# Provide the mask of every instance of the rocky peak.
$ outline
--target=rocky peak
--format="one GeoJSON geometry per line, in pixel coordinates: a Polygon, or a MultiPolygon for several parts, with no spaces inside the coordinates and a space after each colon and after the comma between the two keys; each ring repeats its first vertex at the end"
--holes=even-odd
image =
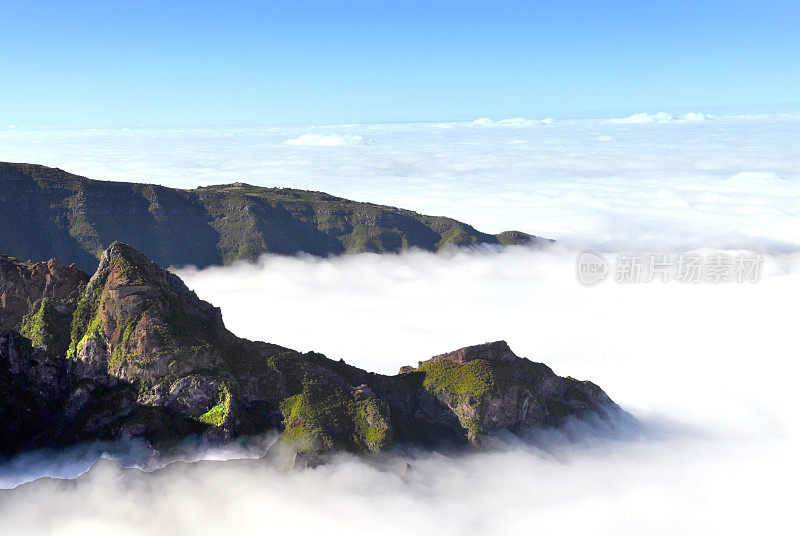
{"type": "Polygon", "coordinates": [[[400,373],[411,376],[415,373],[423,373],[423,386],[456,415],[470,442],[479,445],[484,437],[502,429],[515,429],[525,426],[558,425],[568,418],[592,413],[605,415],[618,411],[617,407],[605,393],[594,384],[556,375],[548,366],[517,356],[503,340],[463,348],[433,357],[420,363],[417,369],[404,368],[400,373]]]}
{"type": "Polygon", "coordinates": [[[127,379],[140,379],[152,383],[176,370],[186,372],[200,368],[212,368],[221,358],[216,350],[221,340],[232,337],[225,329],[219,309],[198,298],[178,277],[150,261],[142,254],[127,244],[115,241],[102,255],[98,270],[92,277],[76,309],[72,329],[69,357],[96,364],[102,371],[127,379]],[[201,347],[209,351],[191,351],[201,347]]]}
{"type": "Polygon", "coordinates": [[[436,363],[444,361],[451,361],[460,364],[464,364],[471,361],[482,360],[493,362],[512,362],[519,359],[510,348],[506,341],[500,340],[466,347],[453,351],[435,356],[418,364],[421,366],[428,363],[436,363]]]}
{"type": "MultiPolygon", "coordinates": [[[[175,308],[184,310],[188,313],[203,318],[219,328],[224,328],[220,309],[203,300],[199,299],[196,294],[186,286],[180,278],[151,261],[143,254],[129,245],[121,242],[114,242],[102,254],[98,270],[90,280],[86,293],[97,290],[100,285],[109,293],[109,297],[120,300],[133,296],[140,296],[141,300],[156,299],[160,301],[170,301],[169,305],[175,308]]],[[[174,313],[178,311],[167,311],[174,313]]]]}

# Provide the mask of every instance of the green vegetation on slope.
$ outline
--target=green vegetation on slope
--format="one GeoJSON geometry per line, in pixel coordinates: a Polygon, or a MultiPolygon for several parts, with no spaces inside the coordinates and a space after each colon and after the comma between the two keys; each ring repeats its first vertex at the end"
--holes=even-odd
{"type": "Polygon", "coordinates": [[[284,417],[282,439],[291,444],[293,449],[299,452],[315,454],[339,448],[349,449],[355,446],[369,452],[378,452],[387,448],[391,443],[391,426],[387,417],[386,404],[377,399],[358,392],[352,392],[337,385],[324,383],[316,377],[307,374],[303,380],[303,391],[283,400],[281,404],[281,411],[284,417]]]}
{"type": "Polygon", "coordinates": [[[425,388],[437,394],[440,398],[444,398],[456,414],[469,439],[474,441],[479,431],[480,411],[484,396],[497,386],[496,369],[504,367],[497,363],[492,363],[482,359],[478,359],[462,364],[451,361],[426,362],[417,369],[425,374],[423,382],[425,388]]]}
{"type": "Polygon", "coordinates": [[[457,395],[471,395],[475,397],[479,397],[491,389],[495,384],[494,367],[486,360],[474,360],[462,365],[451,361],[428,362],[420,366],[418,370],[425,373],[423,384],[428,389],[438,393],[445,392],[457,395]]]}
{"type": "Polygon", "coordinates": [[[60,304],[58,300],[45,297],[38,301],[33,307],[30,313],[23,318],[21,322],[19,332],[36,346],[45,348],[56,353],[61,353],[70,343],[70,330],[72,318],[72,311],[60,304]]]}
{"type": "Polygon", "coordinates": [[[117,366],[129,361],[137,361],[141,356],[136,353],[131,351],[131,347],[135,345],[134,334],[140,317],[130,319],[126,324],[122,338],[113,350],[108,360],[108,368],[110,373],[117,366]]]}
{"type": "Polygon", "coordinates": [[[223,382],[219,388],[219,394],[218,403],[210,409],[204,414],[199,417],[199,421],[212,426],[221,426],[224,422],[230,412],[231,396],[229,388],[227,384],[223,382]]]}
{"type": "Polygon", "coordinates": [[[72,359],[77,358],[80,347],[90,338],[99,335],[98,331],[101,327],[100,322],[100,312],[102,304],[103,294],[103,288],[104,281],[93,281],[91,285],[85,291],[78,303],[72,318],[70,337],[70,342],[66,356],[72,359]]]}

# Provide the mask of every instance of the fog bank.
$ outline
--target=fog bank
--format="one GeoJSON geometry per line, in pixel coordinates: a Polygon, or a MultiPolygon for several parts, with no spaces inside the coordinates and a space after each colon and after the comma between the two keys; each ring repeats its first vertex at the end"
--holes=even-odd
{"type": "Polygon", "coordinates": [[[324,466],[292,473],[256,460],[174,464],[154,473],[120,469],[114,462],[100,462],[78,481],[43,479],[0,496],[4,534],[92,535],[97,534],[261,534],[267,531],[313,534],[317,533],[346,534],[363,531],[391,534],[529,534],[531,530],[572,534],[633,534],[784,533],[791,524],[793,478],[783,465],[794,454],[783,447],[750,441],[722,445],[706,439],[676,436],[667,438],[601,439],[588,444],[561,444],[552,452],[510,443],[502,449],[454,458],[431,454],[366,461],[342,455],[324,466]],[[409,461],[413,468],[406,476],[403,466],[409,461]]]}
{"type": "MultiPolygon", "coordinates": [[[[174,464],[154,473],[119,469],[114,463],[102,463],[79,480],[41,480],[0,494],[4,534],[176,534],[261,533],[265,530],[344,533],[367,530],[391,534],[529,533],[531,529],[566,533],[633,534],[783,533],[793,522],[793,491],[798,475],[798,421],[794,408],[795,359],[794,318],[787,301],[800,290],[798,256],[768,256],[762,280],[758,284],[690,285],[654,283],[625,286],[611,282],[587,289],[575,281],[573,251],[516,249],[494,250],[463,251],[451,256],[417,252],[388,256],[358,256],[328,259],[266,257],[258,264],[182,273],[201,296],[220,304],[229,327],[238,333],[303,349],[316,348],[360,366],[392,372],[397,366],[470,343],[505,337],[518,354],[551,364],[556,372],[593,380],[641,421],[642,430],[586,435],[584,431],[540,436],[528,444],[508,438],[489,451],[454,458],[426,452],[365,461],[344,455],[319,468],[292,473],[255,460],[174,464]],[[414,468],[404,479],[406,462],[414,468]]],[[[217,454],[217,459],[244,456],[240,453],[217,454]]]]}

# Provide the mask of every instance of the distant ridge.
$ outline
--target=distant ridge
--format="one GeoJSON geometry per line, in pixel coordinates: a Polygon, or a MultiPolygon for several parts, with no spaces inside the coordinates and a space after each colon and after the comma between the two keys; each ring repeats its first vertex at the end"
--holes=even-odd
{"type": "Polygon", "coordinates": [[[433,251],[449,246],[528,244],[546,240],[518,231],[508,231],[495,235],[480,232],[469,225],[447,217],[429,216],[398,208],[347,200],[324,193],[286,188],[270,188],[254,186],[240,182],[185,190],[149,184],[99,181],[72,174],[56,168],[24,163],[0,163],[0,251],[25,259],[60,258],[92,273],[96,269],[101,254],[114,240],[129,243],[163,266],[194,265],[200,267],[228,264],[238,260],[254,260],[264,253],[289,254],[303,253],[322,256],[361,252],[398,252],[412,247],[433,251]]]}

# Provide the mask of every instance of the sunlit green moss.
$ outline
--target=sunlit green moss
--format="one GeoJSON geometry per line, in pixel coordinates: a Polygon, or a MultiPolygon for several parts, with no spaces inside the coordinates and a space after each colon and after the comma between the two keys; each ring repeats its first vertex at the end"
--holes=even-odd
{"type": "Polygon", "coordinates": [[[462,365],[447,360],[423,364],[418,370],[425,373],[423,383],[425,387],[436,392],[446,392],[457,395],[466,394],[479,397],[494,387],[495,383],[495,373],[490,363],[484,360],[474,360],[462,365]]]}
{"type": "Polygon", "coordinates": [[[375,452],[386,449],[391,443],[391,429],[388,421],[384,418],[385,408],[382,401],[372,398],[356,401],[353,410],[356,427],[355,439],[360,442],[362,439],[368,449],[375,452]]]}
{"type": "Polygon", "coordinates": [[[139,320],[138,317],[128,321],[120,341],[116,346],[109,357],[108,366],[110,372],[116,365],[126,361],[134,360],[139,358],[139,354],[130,351],[133,344],[133,336],[139,320]]]}
{"type": "Polygon", "coordinates": [[[46,348],[51,351],[59,353],[65,351],[68,346],[70,339],[71,313],[60,311],[58,301],[50,298],[43,298],[34,305],[30,313],[21,320],[19,332],[32,341],[33,345],[46,348]]]}
{"type": "Polygon", "coordinates": [[[67,352],[67,356],[73,359],[77,357],[78,351],[85,341],[92,336],[98,333],[100,325],[99,313],[102,305],[103,295],[103,291],[105,280],[98,280],[93,282],[92,286],[87,288],[81,298],[78,302],[72,319],[70,341],[71,341],[67,352]]]}
{"type": "Polygon", "coordinates": [[[231,397],[230,391],[228,385],[224,382],[220,385],[218,403],[205,413],[198,418],[199,421],[214,426],[221,426],[225,421],[230,411],[231,397]]]}

